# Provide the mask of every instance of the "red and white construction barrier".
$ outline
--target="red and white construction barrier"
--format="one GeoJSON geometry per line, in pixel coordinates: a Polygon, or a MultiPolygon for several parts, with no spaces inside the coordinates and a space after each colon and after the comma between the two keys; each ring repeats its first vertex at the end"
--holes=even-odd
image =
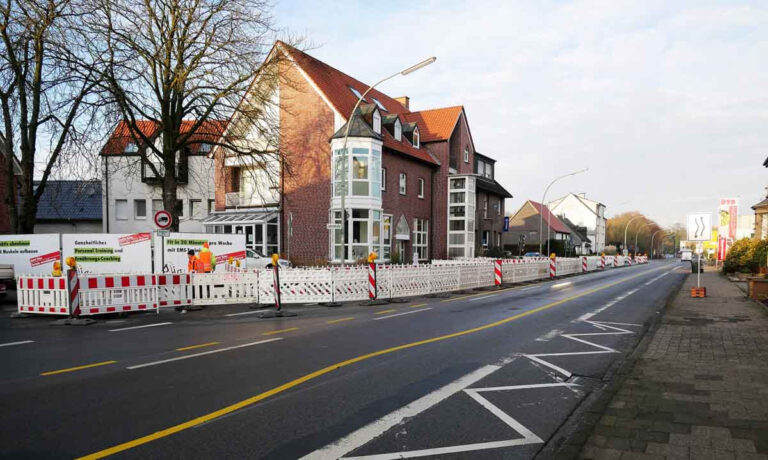
{"type": "Polygon", "coordinates": [[[587,257],[586,256],[582,256],[582,272],[585,273],[588,271],[587,261],[587,257]]]}
{"type": "Polygon", "coordinates": [[[156,311],[158,307],[158,293],[155,276],[147,274],[148,275],[128,275],[122,276],[100,275],[96,276],[92,275],[81,276],[80,297],[81,315],[92,315],[123,312],[150,311],[156,311]]]}
{"type": "Polygon", "coordinates": [[[372,262],[368,264],[368,295],[370,300],[376,300],[377,296],[376,273],[376,263],[372,262]]]}
{"type": "Polygon", "coordinates": [[[70,312],[70,316],[78,317],[81,313],[80,304],[80,287],[78,274],[76,269],[67,269],[67,281],[69,294],[70,312]]]}
{"type": "Polygon", "coordinates": [[[501,286],[502,284],[503,279],[502,274],[502,260],[498,259],[494,261],[494,282],[495,286],[501,286]]]}
{"type": "Polygon", "coordinates": [[[66,283],[66,279],[62,277],[40,276],[31,276],[19,276],[17,283],[17,300],[19,313],[30,313],[50,315],[69,315],[69,295],[66,283]]]}
{"type": "Polygon", "coordinates": [[[191,274],[171,274],[155,275],[156,283],[158,290],[158,304],[160,307],[173,306],[184,306],[191,305],[193,301],[191,282],[191,274]]]}
{"type": "Polygon", "coordinates": [[[556,277],[556,259],[554,256],[550,258],[550,278],[553,279],[556,277]]]}
{"type": "Polygon", "coordinates": [[[606,264],[605,255],[601,255],[600,266],[601,270],[604,270],[606,264]]]}

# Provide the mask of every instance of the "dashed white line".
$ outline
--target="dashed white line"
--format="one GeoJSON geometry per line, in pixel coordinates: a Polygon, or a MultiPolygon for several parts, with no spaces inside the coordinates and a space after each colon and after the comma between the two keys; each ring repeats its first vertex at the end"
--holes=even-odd
{"type": "Polygon", "coordinates": [[[638,287],[625,293],[617,297],[602,307],[595,310],[589,313],[583,315],[576,320],[578,321],[586,321],[590,319],[594,316],[611,307],[638,291],[638,287]]]}
{"type": "Polygon", "coordinates": [[[186,355],[169,359],[146,363],[127,367],[126,369],[131,370],[153,366],[176,361],[218,353],[231,350],[263,344],[280,340],[283,338],[272,338],[274,339],[269,339],[235,346],[208,351],[194,354],[186,355]]]}
{"type": "Polygon", "coordinates": [[[557,288],[567,286],[572,284],[572,282],[568,281],[570,282],[564,282],[555,284],[550,287],[552,288],[557,288]]]}
{"type": "Polygon", "coordinates": [[[0,344],[0,347],[4,347],[11,346],[26,344],[30,343],[34,343],[34,341],[32,340],[24,340],[26,341],[22,341],[12,342],[8,343],[0,344]]]}
{"type": "Polygon", "coordinates": [[[302,460],[317,460],[341,458],[345,454],[365,444],[384,433],[392,427],[407,419],[415,416],[482,379],[501,368],[500,366],[488,365],[476,370],[401,408],[396,410],[373,422],[359,429],[339,440],[303,457],[302,460]]]}
{"type": "Polygon", "coordinates": [[[473,298],[468,300],[470,302],[471,302],[478,300],[485,299],[499,295],[497,294],[489,294],[491,295],[487,295],[473,298]]]}
{"type": "Polygon", "coordinates": [[[223,316],[227,317],[230,317],[246,315],[261,313],[265,311],[272,310],[272,308],[268,308],[266,309],[262,309],[250,311],[235,313],[227,314],[223,316]]]}
{"type": "Polygon", "coordinates": [[[416,313],[424,311],[430,310],[433,308],[431,307],[427,307],[429,308],[424,308],[407,312],[389,315],[375,318],[372,320],[380,320],[401,316],[416,313]]]}
{"type": "Polygon", "coordinates": [[[157,323],[145,325],[129,327],[125,328],[114,329],[110,329],[109,332],[114,332],[132,330],[144,328],[154,327],[168,325],[172,324],[172,322],[164,322],[162,323],[157,323]]]}

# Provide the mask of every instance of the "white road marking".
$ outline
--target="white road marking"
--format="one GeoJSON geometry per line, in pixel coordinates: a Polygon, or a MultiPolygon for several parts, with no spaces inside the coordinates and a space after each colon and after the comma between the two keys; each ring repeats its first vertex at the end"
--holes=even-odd
{"type": "Polygon", "coordinates": [[[339,440],[303,457],[302,460],[311,460],[336,459],[376,438],[391,428],[407,419],[415,416],[480,380],[501,368],[501,366],[489,365],[480,368],[405,406],[392,412],[377,420],[359,429],[339,440]]]}
{"type": "Polygon", "coordinates": [[[646,286],[647,286],[653,283],[659,279],[667,275],[673,271],[671,270],[666,272],[665,272],[658,276],[652,279],[645,283],[643,284],[646,286]]]}
{"type": "Polygon", "coordinates": [[[576,320],[578,321],[587,321],[594,316],[611,307],[633,294],[637,292],[639,288],[636,288],[625,293],[617,297],[603,306],[589,313],[583,315],[576,320]]]}
{"type": "Polygon", "coordinates": [[[525,291],[531,290],[541,286],[530,286],[532,287],[522,288],[524,289],[519,289],[520,292],[525,291]]]}
{"type": "Polygon", "coordinates": [[[570,378],[573,374],[562,368],[540,358],[536,355],[526,355],[526,357],[547,367],[548,367],[565,376],[565,378],[570,378]]]}
{"type": "Polygon", "coordinates": [[[549,332],[543,335],[536,339],[535,338],[536,341],[545,342],[549,341],[555,337],[563,333],[565,331],[557,329],[554,329],[549,332]]]}
{"type": "Polygon", "coordinates": [[[164,322],[162,323],[157,323],[145,325],[129,327],[125,328],[114,329],[110,329],[109,332],[114,332],[132,330],[136,329],[154,327],[168,325],[172,324],[172,322],[164,322]]]}
{"type": "Polygon", "coordinates": [[[260,313],[266,311],[271,310],[271,308],[265,308],[267,309],[262,309],[244,312],[234,313],[224,315],[225,317],[229,317],[247,315],[260,313]]]}
{"type": "Polygon", "coordinates": [[[572,282],[568,281],[570,282],[564,282],[555,284],[551,286],[551,288],[555,288],[567,286],[572,284],[572,282]]]}
{"type": "Polygon", "coordinates": [[[283,338],[274,338],[250,343],[224,348],[188,355],[152,362],[131,366],[130,366],[125,369],[132,370],[177,361],[191,358],[198,357],[231,350],[247,347],[263,344],[280,340],[283,338]]]}
{"type": "Polygon", "coordinates": [[[0,347],[4,347],[11,346],[26,344],[35,342],[32,340],[24,340],[26,341],[22,341],[12,342],[8,343],[0,344],[0,347]]]}
{"type": "Polygon", "coordinates": [[[384,316],[375,318],[372,320],[380,320],[406,315],[420,312],[430,310],[432,309],[432,307],[429,307],[421,309],[406,312],[384,316]]]}
{"type": "Polygon", "coordinates": [[[499,295],[497,294],[489,294],[491,295],[480,296],[482,297],[477,297],[467,300],[470,302],[474,301],[488,298],[493,297],[499,295]]]}

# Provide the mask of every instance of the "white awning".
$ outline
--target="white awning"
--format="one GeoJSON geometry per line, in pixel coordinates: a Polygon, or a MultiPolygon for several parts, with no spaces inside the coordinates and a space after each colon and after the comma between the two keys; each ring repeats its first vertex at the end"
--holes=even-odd
{"type": "Polygon", "coordinates": [[[216,212],[202,219],[203,225],[234,225],[257,224],[266,223],[279,217],[279,212],[272,210],[266,210],[262,211],[216,212]]]}

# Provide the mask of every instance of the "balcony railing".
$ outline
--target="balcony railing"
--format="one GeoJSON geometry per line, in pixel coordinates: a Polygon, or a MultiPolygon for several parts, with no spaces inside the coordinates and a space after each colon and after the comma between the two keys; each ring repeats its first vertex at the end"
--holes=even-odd
{"type": "Polygon", "coordinates": [[[279,200],[277,196],[264,197],[257,193],[230,192],[226,194],[226,207],[242,207],[263,206],[277,204],[279,200]]]}

